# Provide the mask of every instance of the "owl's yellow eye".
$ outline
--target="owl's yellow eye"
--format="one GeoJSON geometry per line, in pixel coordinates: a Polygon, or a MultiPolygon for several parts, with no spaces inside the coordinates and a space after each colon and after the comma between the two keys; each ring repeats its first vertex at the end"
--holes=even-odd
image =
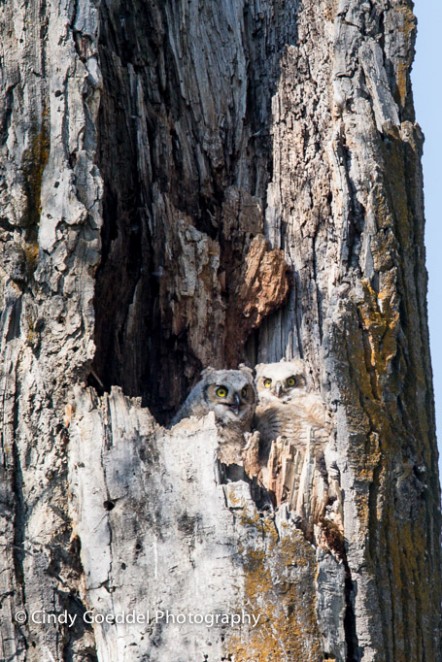
{"type": "Polygon", "coordinates": [[[215,392],[217,397],[224,398],[228,395],[228,390],[226,387],[222,386],[221,386],[217,388],[215,392]]]}
{"type": "Polygon", "coordinates": [[[263,382],[265,388],[270,388],[272,384],[272,380],[268,378],[265,378],[263,382]]]}
{"type": "Polygon", "coordinates": [[[294,377],[289,377],[286,381],[286,385],[290,387],[292,387],[296,385],[296,378],[294,377]]]}

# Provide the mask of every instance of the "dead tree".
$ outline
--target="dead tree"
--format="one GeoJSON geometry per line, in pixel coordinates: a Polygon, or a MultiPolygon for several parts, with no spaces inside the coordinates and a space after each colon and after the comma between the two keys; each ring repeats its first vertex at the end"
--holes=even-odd
{"type": "Polygon", "coordinates": [[[0,2],[1,76],[0,139],[1,546],[1,660],[197,661],[428,661],[440,658],[440,499],[427,319],[421,158],[422,134],[415,120],[409,76],[416,28],[411,0],[364,2],[356,0],[93,0],[0,2]],[[311,537],[286,507],[263,509],[256,479],[246,472],[227,482],[216,468],[220,433],[211,417],[169,430],[164,427],[204,368],[274,361],[301,356],[308,366],[311,387],[322,394],[333,420],[341,525],[320,521],[320,536],[311,537]],[[244,616],[239,628],[231,616],[244,616]]]}

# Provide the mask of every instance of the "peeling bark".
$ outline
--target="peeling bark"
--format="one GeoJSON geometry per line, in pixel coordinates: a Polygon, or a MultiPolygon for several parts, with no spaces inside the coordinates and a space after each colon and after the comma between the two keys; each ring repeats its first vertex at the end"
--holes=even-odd
{"type": "Polygon", "coordinates": [[[6,660],[233,660],[440,661],[441,657],[440,499],[427,322],[420,127],[415,122],[409,76],[416,23],[409,0],[391,2],[244,0],[198,2],[93,0],[51,3],[10,1],[0,5],[0,205],[1,634],[0,657],[6,660]],[[164,428],[203,369],[301,356],[308,366],[308,387],[325,402],[333,422],[322,452],[336,456],[333,488],[340,519],[328,520],[318,504],[332,484],[316,464],[306,479],[308,456],[275,439],[268,477],[263,481],[257,433],[229,448],[212,418],[185,420],[170,431],[164,428]],[[155,612],[250,614],[260,625],[156,623],[155,612]],[[96,615],[151,614],[146,623],[87,622],[90,609],[96,615]],[[46,615],[75,617],[75,622],[42,623],[46,615]],[[306,504],[306,521],[297,518],[298,503],[306,504]]]}

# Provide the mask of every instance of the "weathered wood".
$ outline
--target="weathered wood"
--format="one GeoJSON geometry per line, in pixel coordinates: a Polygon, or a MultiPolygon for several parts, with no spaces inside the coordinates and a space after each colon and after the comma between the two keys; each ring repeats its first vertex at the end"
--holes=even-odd
{"type": "Polygon", "coordinates": [[[119,391],[113,390],[111,396],[105,396],[101,409],[94,395],[80,393],[76,418],[70,437],[70,481],[73,497],[71,516],[75,530],[81,541],[88,541],[81,554],[85,575],[87,600],[94,614],[124,619],[135,613],[147,619],[132,627],[126,623],[97,627],[97,652],[99,659],[133,660],[144,658],[162,660],[218,659],[230,655],[235,659],[291,659],[320,660],[321,644],[315,616],[314,580],[315,552],[285,512],[281,511],[276,518],[259,512],[251,496],[248,483],[241,480],[222,484],[216,471],[217,433],[213,420],[185,420],[166,435],[136,403],[130,403],[119,391]]]}
{"type": "MultiPolygon", "coordinates": [[[[8,660],[184,660],[195,659],[355,661],[441,660],[440,500],[425,295],[426,289],[420,129],[415,122],[409,78],[416,29],[410,2],[240,0],[35,2],[0,3],[0,206],[0,239],[1,629],[0,658],[8,660]],[[309,367],[309,388],[322,395],[333,419],[333,431],[324,451],[336,457],[335,487],[344,532],[328,523],[308,535],[286,503],[271,511],[269,495],[260,487],[257,436],[230,456],[212,419],[184,421],[171,431],[163,429],[204,366],[233,367],[275,360],[302,356],[309,367]],[[222,629],[196,625],[86,623],[83,614],[175,610],[236,614],[242,608],[259,617],[260,626],[222,629]],[[76,616],[74,623],[41,623],[43,614],[76,616]]],[[[283,485],[298,485],[287,445],[275,443],[272,459],[275,474],[267,487],[283,502],[283,485]]],[[[306,504],[324,487],[319,476],[301,489],[306,504]]]]}

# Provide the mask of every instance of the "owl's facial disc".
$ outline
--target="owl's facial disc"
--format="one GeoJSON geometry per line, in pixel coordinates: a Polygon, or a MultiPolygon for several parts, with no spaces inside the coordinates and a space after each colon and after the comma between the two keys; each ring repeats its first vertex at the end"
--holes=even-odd
{"type": "Polygon", "coordinates": [[[267,397],[275,397],[279,399],[290,398],[293,388],[302,387],[303,383],[303,378],[295,375],[289,375],[288,377],[277,379],[272,379],[268,377],[263,377],[261,382],[264,389],[263,395],[267,397]]]}
{"type": "Polygon", "coordinates": [[[270,378],[264,377],[262,381],[264,388],[269,391],[272,395],[276,395],[276,397],[280,397],[284,387],[283,383],[280,381],[275,381],[270,378]]]}
{"type": "MultiPolygon", "coordinates": [[[[235,416],[239,416],[242,402],[239,394],[226,386],[222,385],[215,386],[215,394],[217,401],[219,404],[229,408],[235,415],[235,416]]],[[[242,397],[247,395],[247,387],[244,387],[241,392],[242,397]]]]}
{"type": "Polygon", "coordinates": [[[218,392],[220,390],[219,388],[215,391],[219,398],[226,400],[220,403],[221,404],[229,408],[229,409],[235,416],[239,416],[242,403],[240,395],[236,392],[231,392],[227,400],[227,393],[226,396],[220,396],[218,392]]]}

